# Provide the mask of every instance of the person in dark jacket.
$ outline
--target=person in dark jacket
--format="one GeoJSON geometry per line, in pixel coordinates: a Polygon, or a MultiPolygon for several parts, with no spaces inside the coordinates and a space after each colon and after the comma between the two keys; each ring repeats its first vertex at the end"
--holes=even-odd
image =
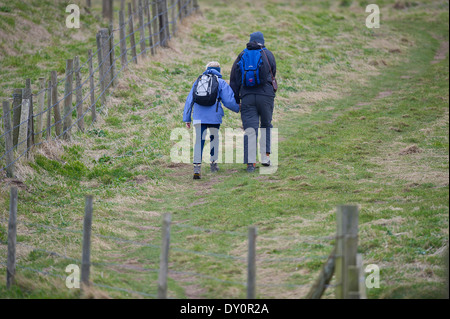
{"type": "Polygon", "coordinates": [[[258,130],[259,127],[263,129],[260,142],[261,164],[265,166],[270,166],[271,139],[272,118],[274,107],[274,101],[276,93],[272,84],[272,77],[276,78],[276,61],[274,55],[270,51],[265,48],[265,42],[263,33],[259,32],[255,32],[250,35],[250,40],[247,46],[247,50],[264,50],[261,55],[263,62],[260,75],[261,82],[258,86],[249,87],[242,84],[242,75],[239,63],[244,53],[244,51],[239,55],[233,65],[230,76],[230,85],[234,93],[237,103],[241,105],[241,118],[245,132],[244,139],[244,163],[247,164],[247,172],[254,172],[255,170],[258,130]]]}

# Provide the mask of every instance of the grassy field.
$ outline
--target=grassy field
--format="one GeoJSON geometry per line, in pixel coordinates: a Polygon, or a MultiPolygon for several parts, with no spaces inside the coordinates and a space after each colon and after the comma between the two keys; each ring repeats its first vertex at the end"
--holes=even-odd
{"type": "MultiPolygon", "coordinates": [[[[135,291],[155,295],[156,289],[162,214],[172,213],[169,295],[175,298],[245,298],[247,227],[258,226],[257,253],[257,295],[261,298],[303,298],[332,248],[336,226],[335,209],[338,204],[357,204],[360,208],[359,252],[363,253],[364,265],[377,264],[381,271],[381,288],[368,290],[368,298],[443,298],[445,274],[443,258],[448,241],[449,166],[448,117],[449,96],[448,85],[448,1],[416,1],[414,5],[403,2],[378,1],[381,11],[381,28],[372,30],[365,27],[367,1],[348,1],[230,0],[225,7],[220,0],[199,1],[203,14],[187,19],[167,49],[133,67],[122,77],[105,114],[93,130],[75,135],[74,142],[47,144],[38,150],[31,161],[19,163],[17,181],[1,177],[0,218],[7,219],[9,185],[19,185],[19,221],[48,227],[20,224],[18,230],[19,256],[17,285],[9,292],[0,284],[0,296],[6,298],[79,298],[80,292],[65,288],[65,266],[79,262],[55,256],[51,252],[77,259],[81,258],[81,235],[85,193],[95,197],[92,254],[92,281],[99,285],[121,288],[127,291],[95,286],[81,297],[141,298],[135,291]],[[279,131],[279,168],[273,175],[247,175],[243,164],[220,164],[221,172],[213,175],[203,168],[203,180],[193,183],[191,165],[170,163],[170,151],[175,142],[170,140],[171,130],[183,126],[182,113],[184,102],[192,83],[209,60],[219,60],[226,80],[236,55],[244,48],[250,33],[257,30],[264,32],[267,46],[276,56],[280,89],[276,100],[274,125],[279,131]],[[38,274],[31,269],[49,272],[54,276],[38,274]],[[63,233],[58,229],[77,230],[63,233]]],[[[8,69],[15,74],[10,83],[1,82],[3,96],[22,78],[36,76],[51,67],[33,53],[26,54],[26,62],[11,63],[18,51],[1,58],[0,76],[8,69]],[[29,74],[30,64],[43,66],[29,74]]],[[[241,128],[240,116],[226,111],[223,127],[241,128]]],[[[62,63],[66,57],[57,52],[57,44],[50,44],[41,49],[62,63]]],[[[93,18],[85,18],[89,31],[82,33],[93,40],[99,22],[93,18]]],[[[0,221],[0,242],[7,241],[7,223],[0,221]]],[[[7,19],[0,22],[1,32],[15,26],[7,19]]],[[[0,243],[1,263],[6,258],[6,245],[0,243]]],[[[324,298],[334,298],[333,289],[328,289],[324,298]]],[[[4,278],[5,270],[2,266],[0,276],[4,278]]]]}

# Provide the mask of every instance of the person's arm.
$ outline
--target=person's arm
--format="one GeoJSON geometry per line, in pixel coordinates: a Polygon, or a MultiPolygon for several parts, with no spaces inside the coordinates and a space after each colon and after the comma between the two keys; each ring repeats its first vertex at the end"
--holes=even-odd
{"type": "Polygon", "coordinates": [[[241,82],[241,77],[240,70],[238,64],[242,56],[242,52],[237,58],[234,63],[230,74],[230,86],[232,90],[234,93],[235,100],[237,104],[240,104],[240,95],[239,97],[241,82]]]}
{"type": "Polygon", "coordinates": [[[271,67],[272,68],[273,76],[276,77],[276,70],[277,72],[276,64],[276,60],[272,52],[268,50],[266,51],[268,56],[271,67]]]}
{"type": "MultiPolygon", "coordinates": [[[[193,92],[196,82],[195,82],[186,100],[183,115],[183,121],[190,124],[191,122],[192,111],[193,101],[193,92]]],[[[190,126],[191,125],[187,125],[189,129],[190,126]]]]}
{"type": "Polygon", "coordinates": [[[220,79],[219,95],[223,105],[234,112],[239,113],[240,110],[239,105],[236,101],[236,99],[234,93],[232,89],[224,80],[220,79]]]}

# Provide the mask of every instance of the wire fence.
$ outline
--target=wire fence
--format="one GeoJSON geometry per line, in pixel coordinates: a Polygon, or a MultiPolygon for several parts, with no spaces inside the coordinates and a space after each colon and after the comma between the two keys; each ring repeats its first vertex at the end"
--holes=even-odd
{"type": "MultiPolygon", "coordinates": [[[[170,39],[176,35],[178,25],[187,17],[199,10],[197,0],[160,0],[154,1],[141,0],[128,3],[128,9],[125,13],[125,1],[121,1],[121,11],[113,11],[111,4],[103,15],[110,17],[110,27],[100,30],[97,35],[97,47],[95,51],[89,50],[87,60],[80,64],[81,57],[67,60],[64,78],[59,79],[56,71],[52,71],[47,81],[45,77],[39,78],[39,87],[34,94],[30,79],[25,80],[25,89],[15,89],[11,98],[4,101],[0,120],[4,127],[0,134],[0,173],[6,172],[6,177],[15,178],[15,165],[19,160],[32,154],[34,148],[45,143],[59,139],[70,140],[75,129],[81,132],[90,131],[97,121],[97,117],[103,113],[107,104],[107,97],[112,95],[117,87],[117,81],[120,75],[126,71],[130,63],[139,63],[147,54],[155,55],[159,47],[167,47],[170,39]],[[115,13],[119,17],[117,25],[112,22],[115,13]]],[[[112,1],[104,1],[104,3],[112,3],[112,1]]]]}
{"type": "MultiPolygon", "coordinates": [[[[85,265],[95,270],[96,277],[88,277],[86,284],[97,288],[126,293],[130,295],[152,298],[174,298],[176,294],[170,289],[175,285],[183,286],[186,278],[190,281],[237,287],[242,290],[250,288],[264,290],[265,295],[270,294],[270,290],[280,290],[310,289],[314,287],[310,282],[302,283],[294,278],[281,281],[265,280],[263,272],[258,276],[257,269],[251,276],[251,267],[258,265],[258,269],[265,270],[269,267],[278,269],[286,266],[291,269],[295,266],[297,271],[309,262],[324,262],[330,255],[317,256],[310,253],[290,249],[289,239],[293,241],[294,245],[305,241],[309,244],[320,243],[326,251],[333,251],[339,236],[331,235],[326,237],[314,236],[274,236],[259,234],[257,239],[282,241],[285,250],[282,256],[266,258],[263,244],[252,258],[251,253],[251,233],[208,229],[177,222],[172,222],[170,213],[164,216],[162,227],[153,225],[153,231],[163,235],[155,241],[159,243],[101,234],[98,229],[94,232],[91,226],[86,230],[86,220],[92,219],[93,205],[86,199],[84,226],[83,230],[70,227],[62,227],[25,221],[21,214],[17,214],[18,192],[11,189],[9,220],[0,214],[0,226],[8,231],[8,241],[0,240],[0,268],[7,269],[7,273],[15,275],[16,270],[22,272],[32,272],[44,276],[59,278],[65,281],[69,277],[65,271],[66,264],[85,265]],[[215,252],[193,249],[190,242],[184,239],[192,233],[205,236],[211,241],[216,241],[218,236],[226,236],[226,242],[242,242],[241,237],[248,237],[248,249],[249,255],[245,256],[246,251],[230,253],[215,252]],[[104,246],[106,242],[110,248],[113,242],[118,244],[120,252],[143,248],[151,249],[148,259],[133,263],[125,257],[117,262],[109,262],[99,246],[104,246]],[[103,272],[111,276],[112,271],[118,276],[126,274],[137,281],[142,280],[141,276],[146,276],[145,280],[150,282],[147,289],[143,291],[129,289],[129,284],[124,287],[108,285],[109,281],[103,280],[103,272]],[[61,239],[62,234],[75,237],[68,252],[59,252],[46,247],[55,247],[46,236],[61,239]],[[222,265],[210,271],[199,272],[187,269],[184,264],[187,259],[192,260],[201,257],[200,263],[222,265]],[[38,244],[30,244],[20,237],[20,232],[40,234],[38,244]],[[86,259],[85,252],[86,240],[89,241],[89,258],[86,259]],[[236,269],[228,273],[221,270],[229,267],[236,269]],[[245,273],[244,268],[249,275],[246,279],[242,278],[245,273]],[[167,288],[169,277],[172,284],[167,288]],[[47,267],[39,267],[43,262],[47,267]],[[161,295],[161,286],[165,286],[161,295]],[[251,266],[253,257],[255,265],[251,266]],[[165,222],[169,215],[169,223],[165,222]],[[169,250],[171,255],[169,265],[169,250]],[[12,266],[14,271],[8,271],[12,266]],[[171,225],[175,232],[170,230],[171,225]],[[89,237],[85,239],[88,231],[89,237]],[[161,273],[166,276],[161,278],[161,273]]],[[[331,284],[328,279],[321,289],[336,288],[339,284],[331,284]]],[[[62,245],[56,245],[56,250],[60,250],[62,245]]]]}

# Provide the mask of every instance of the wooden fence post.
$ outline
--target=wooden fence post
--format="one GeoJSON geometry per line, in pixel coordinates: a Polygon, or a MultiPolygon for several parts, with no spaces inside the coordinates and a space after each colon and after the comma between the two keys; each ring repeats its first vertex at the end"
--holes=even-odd
{"type": "Polygon", "coordinates": [[[21,111],[19,131],[18,138],[17,151],[19,155],[20,156],[26,152],[28,148],[27,144],[28,144],[28,136],[29,111],[29,107],[30,103],[29,99],[26,98],[28,93],[27,94],[25,89],[23,92],[23,97],[21,111]]]}
{"type": "Polygon", "coordinates": [[[49,140],[51,136],[51,118],[52,94],[52,81],[50,80],[48,81],[47,98],[47,119],[46,128],[47,126],[46,135],[46,139],[49,140]]]}
{"type": "Polygon", "coordinates": [[[159,19],[159,24],[160,42],[161,46],[166,47],[168,46],[168,40],[169,36],[168,27],[169,29],[167,10],[167,2],[166,0],[162,0],[158,2],[158,6],[159,8],[158,10],[160,14],[159,19]]]}
{"type": "Polygon", "coordinates": [[[199,7],[198,2],[198,0],[194,0],[193,2],[193,6],[195,11],[198,11],[199,7]]]}
{"type": "Polygon", "coordinates": [[[337,299],[346,299],[354,297],[356,296],[352,293],[358,292],[358,279],[355,280],[357,248],[358,246],[358,206],[338,206],[337,211],[337,229],[336,252],[336,277],[338,284],[335,293],[337,299]]]}
{"type": "Polygon", "coordinates": [[[169,13],[169,9],[168,0],[164,0],[163,2],[164,10],[165,29],[165,41],[166,47],[168,47],[170,38],[171,37],[170,32],[170,26],[169,13]]]}
{"type": "Polygon", "coordinates": [[[90,258],[91,236],[92,226],[93,204],[93,196],[88,194],[85,198],[85,211],[83,231],[82,259],[81,278],[81,283],[84,285],[89,286],[90,266],[90,258]]]}
{"type": "Polygon", "coordinates": [[[328,285],[331,280],[334,273],[335,265],[336,253],[336,249],[333,249],[327,260],[323,266],[321,272],[311,288],[305,299],[320,299],[328,285]]]}
{"type": "Polygon", "coordinates": [[[139,10],[138,8],[139,23],[140,43],[141,54],[146,55],[146,49],[145,32],[144,19],[144,15],[142,3],[142,0],[139,0],[139,10]]]}
{"type": "Polygon", "coordinates": [[[153,37],[152,25],[151,16],[151,10],[149,0],[145,0],[145,14],[147,18],[147,22],[149,35],[149,45],[152,56],[153,54],[154,56],[155,52],[153,37]]]}
{"type": "Polygon", "coordinates": [[[248,261],[247,284],[247,299],[256,299],[256,246],[257,228],[254,226],[250,226],[248,232],[248,261]]]}
{"type": "Polygon", "coordinates": [[[102,10],[103,18],[108,18],[110,22],[112,22],[113,16],[113,1],[111,0],[103,0],[102,3],[102,10]]]}
{"type": "Polygon", "coordinates": [[[96,120],[96,111],[95,90],[94,81],[93,60],[93,52],[91,48],[90,50],[88,50],[89,69],[90,95],[90,103],[92,122],[93,124],[96,120]]]}
{"type": "Polygon", "coordinates": [[[111,76],[111,58],[110,54],[112,50],[111,49],[110,41],[109,40],[110,36],[109,29],[107,28],[102,28],[99,30],[100,38],[100,42],[102,54],[103,69],[104,81],[103,79],[105,94],[107,95],[109,91],[109,87],[111,82],[112,77],[111,76]]]}
{"type": "Polygon", "coordinates": [[[183,6],[184,0],[178,0],[178,14],[180,23],[182,22],[183,18],[183,6]]]}
{"type": "Polygon", "coordinates": [[[133,16],[137,13],[137,0],[132,0],[132,9],[131,14],[132,12],[133,16]]]}
{"type": "Polygon", "coordinates": [[[69,58],[66,62],[66,70],[65,89],[64,108],[63,135],[64,140],[70,140],[71,136],[72,116],[72,102],[73,80],[73,60],[69,58]]]}
{"type": "Polygon", "coordinates": [[[122,69],[126,69],[127,67],[128,62],[127,57],[127,50],[126,45],[127,47],[126,40],[126,27],[124,15],[124,11],[121,10],[119,13],[119,25],[120,43],[121,59],[121,63],[122,69]]]}
{"type": "Polygon", "coordinates": [[[120,7],[120,11],[124,12],[125,10],[125,0],[121,0],[120,7]]]}
{"type": "Polygon", "coordinates": [[[100,37],[100,33],[97,33],[96,37],[97,45],[98,61],[98,65],[100,88],[100,96],[101,104],[102,106],[106,104],[106,97],[105,86],[104,82],[105,80],[103,62],[103,58],[102,47],[100,37]]]}
{"type": "Polygon", "coordinates": [[[22,94],[23,90],[21,89],[14,89],[13,94],[13,101],[12,105],[13,111],[13,145],[16,147],[18,143],[19,133],[19,126],[21,118],[22,98],[22,94]]]}
{"type": "Polygon", "coordinates": [[[36,119],[36,135],[35,139],[36,145],[40,143],[42,138],[43,122],[43,116],[45,100],[45,78],[40,77],[42,78],[39,78],[39,89],[40,93],[38,103],[38,113],[36,119]]]}
{"type": "Polygon", "coordinates": [[[134,30],[133,17],[133,13],[130,2],[128,5],[129,25],[130,43],[133,61],[137,64],[138,63],[137,58],[136,46],[134,30]]]}
{"type": "Polygon", "coordinates": [[[111,70],[110,74],[111,80],[110,84],[115,87],[117,83],[116,74],[116,63],[115,52],[114,33],[114,29],[113,24],[110,24],[109,31],[110,29],[110,39],[109,43],[110,51],[110,57],[109,55],[110,60],[111,70]]]}
{"type": "Polygon", "coordinates": [[[172,28],[172,36],[175,36],[176,32],[176,8],[175,1],[177,0],[171,0],[170,3],[172,10],[171,10],[172,28]]]}
{"type": "Polygon", "coordinates": [[[159,22],[159,7],[156,1],[152,1],[152,15],[153,13],[152,22],[153,40],[155,48],[155,53],[156,51],[156,47],[159,43],[160,46],[159,30],[159,26],[158,28],[159,22]]]}
{"type": "Polygon", "coordinates": [[[12,133],[11,115],[10,106],[8,101],[3,101],[3,124],[5,132],[5,137],[4,135],[5,143],[6,163],[7,167],[6,171],[7,177],[12,178],[14,177],[14,163],[13,165],[14,158],[13,131],[12,133]]]}
{"type": "Polygon", "coordinates": [[[7,285],[8,290],[14,282],[16,263],[16,250],[17,228],[17,215],[18,193],[18,189],[15,187],[11,187],[10,194],[10,210],[8,228],[8,242],[7,265],[7,277],[6,279],[7,285]]]}
{"type": "Polygon", "coordinates": [[[183,16],[186,17],[188,16],[188,1],[190,0],[183,0],[183,16]]]}
{"type": "Polygon", "coordinates": [[[155,49],[153,41],[153,30],[151,14],[150,0],[145,0],[145,15],[147,18],[147,22],[148,32],[149,36],[148,36],[150,51],[153,56],[155,53],[155,49]]]}
{"type": "Polygon", "coordinates": [[[52,103],[54,111],[55,128],[55,132],[57,137],[60,137],[62,129],[61,116],[60,107],[59,109],[58,92],[58,86],[57,73],[56,71],[52,71],[51,75],[52,89],[52,103]]]}
{"type": "Polygon", "coordinates": [[[158,299],[167,299],[167,285],[168,267],[169,257],[170,235],[171,213],[166,213],[163,218],[162,235],[162,240],[160,258],[160,266],[158,280],[158,299]]]}
{"type": "Polygon", "coordinates": [[[27,139],[27,155],[28,157],[31,153],[31,149],[34,143],[34,124],[33,99],[31,85],[31,79],[26,79],[26,85],[24,93],[25,97],[28,101],[29,108],[28,115],[28,120],[27,139]]]}
{"type": "Polygon", "coordinates": [[[77,111],[77,122],[78,130],[82,132],[86,131],[85,130],[84,120],[83,109],[83,103],[82,90],[81,83],[82,79],[81,76],[80,61],[79,56],[76,56],[74,60],[75,80],[76,101],[77,111]]]}

